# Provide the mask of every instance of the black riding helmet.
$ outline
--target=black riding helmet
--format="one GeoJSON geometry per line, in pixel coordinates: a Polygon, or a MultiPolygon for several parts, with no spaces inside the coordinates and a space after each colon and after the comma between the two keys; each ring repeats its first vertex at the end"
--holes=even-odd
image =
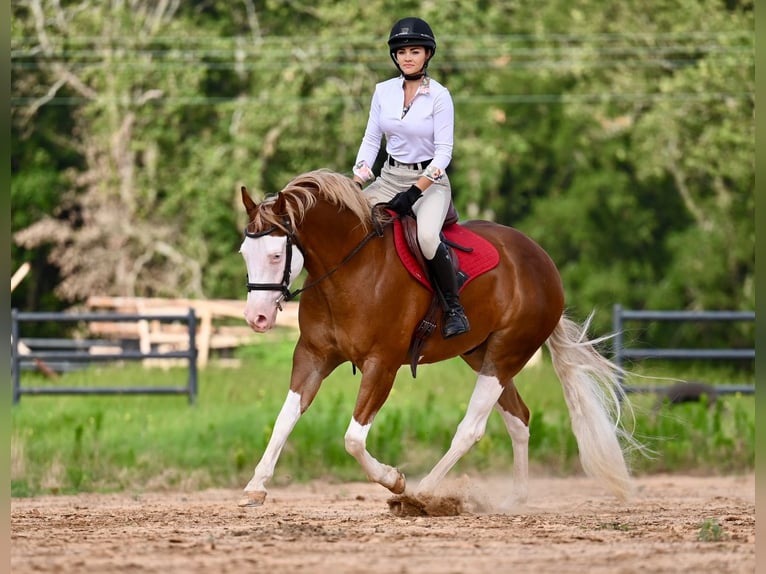
{"type": "MultiPolygon", "coordinates": [[[[414,17],[407,17],[396,22],[391,31],[388,42],[391,57],[397,68],[401,73],[401,69],[396,59],[396,51],[400,48],[406,46],[423,46],[430,49],[430,53],[424,65],[423,74],[436,50],[436,41],[429,25],[424,20],[414,17]]],[[[406,79],[415,79],[422,77],[423,73],[411,78],[406,79]]]]}

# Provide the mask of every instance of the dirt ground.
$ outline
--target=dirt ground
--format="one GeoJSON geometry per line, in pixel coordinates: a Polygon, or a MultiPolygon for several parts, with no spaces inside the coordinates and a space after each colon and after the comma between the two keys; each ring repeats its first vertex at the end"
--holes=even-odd
{"type": "Polygon", "coordinates": [[[511,487],[509,479],[458,478],[444,485],[443,493],[459,501],[455,516],[397,516],[389,510],[391,495],[380,486],[368,483],[334,484],[319,482],[271,489],[266,505],[256,508],[237,508],[240,491],[216,490],[186,493],[57,496],[11,500],[11,564],[13,574],[48,572],[141,573],[145,572],[182,573],[298,572],[390,574],[515,572],[519,574],[713,572],[751,573],[755,571],[755,476],[731,477],[654,476],[637,479],[638,491],[632,502],[619,503],[594,482],[585,478],[531,478],[529,504],[505,513],[496,511],[511,487]]]}

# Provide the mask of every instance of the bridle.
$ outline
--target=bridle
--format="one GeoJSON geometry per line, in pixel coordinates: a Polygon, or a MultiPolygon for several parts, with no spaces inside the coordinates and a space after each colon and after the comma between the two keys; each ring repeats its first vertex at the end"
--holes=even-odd
{"type": "Polygon", "coordinates": [[[290,301],[303,292],[314,286],[334,273],[349,261],[372,239],[376,237],[382,237],[384,226],[378,221],[375,210],[372,211],[373,228],[351,251],[340,263],[315,280],[291,292],[289,288],[291,275],[292,247],[294,244],[305,257],[305,252],[287,216],[283,216],[282,227],[274,225],[259,232],[250,232],[246,226],[244,233],[246,237],[256,239],[273,233],[280,230],[285,231],[286,241],[286,259],[281,283],[252,283],[248,280],[246,284],[248,294],[252,291],[276,291],[282,294],[276,301],[276,306],[281,311],[281,301],[290,301]]]}
{"type": "MultiPolygon", "coordinates": [[[[289,219],[286,216],[283,220],[284,229],[286,237],[286,260],[281,283],[251,283],[248,278],[246,285],[248,293],[259,290],[270,291],[279,291],[282,295],[276,300],[277,307],[282,311],[281,300],[289,301],[304,289],[291,292],[289,289],[291,273],[292,253],[293,242],[303,254],[303,250],[291,226],[289,219]]],[[[250,232],[246,226],[244,233],[246,237],[255,239],[269,235],[280,229],[277,225],[272,225],[271,227],[259,232],[250,232]]]]}

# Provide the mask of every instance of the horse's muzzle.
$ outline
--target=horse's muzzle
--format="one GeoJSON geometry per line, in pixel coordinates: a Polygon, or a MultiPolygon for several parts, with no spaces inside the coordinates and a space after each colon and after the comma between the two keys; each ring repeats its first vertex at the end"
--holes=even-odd
{"type": "Polygon", "coordinates": [[[245,320],[252,330],[259,333],[263,333],[268,331],[274,326],[276,318],[276,306],[272,313],[267,315],[267,314],[246,308],[245,311],[245,320]]]}

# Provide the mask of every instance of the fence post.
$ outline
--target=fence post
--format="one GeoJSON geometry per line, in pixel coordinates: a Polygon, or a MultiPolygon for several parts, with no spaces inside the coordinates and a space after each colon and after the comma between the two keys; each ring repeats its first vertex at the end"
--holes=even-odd
{"type": "Polygon", "coordinates": [[[19,346],[19,335],[18,312],[15,308],[12,311],[11,335],[12,341],[12,367],[13,389],[13,405],[18,404],[20,397],[20,371],[19,346]]]}
{"type": "Polygon", "coordinates": [[[189,349],[189,404],[195,404],[197,392],[197,360],[196,337],[196,317],[194,308],[190,306],[188,313],[189,349]]]}
{"type": "MultiPolygon", "coordinates": [[[[621,370],[623,365],[622,356],[623,337],[622,310],[622,306],[619,304],[615,304],[613,308],[613,323],[614,345],[614,357],[613,361],[621,370]]],[[[623,387],[623,379],[622,372],[619,372],[617,376],[618,383],[623,387]]]]}

